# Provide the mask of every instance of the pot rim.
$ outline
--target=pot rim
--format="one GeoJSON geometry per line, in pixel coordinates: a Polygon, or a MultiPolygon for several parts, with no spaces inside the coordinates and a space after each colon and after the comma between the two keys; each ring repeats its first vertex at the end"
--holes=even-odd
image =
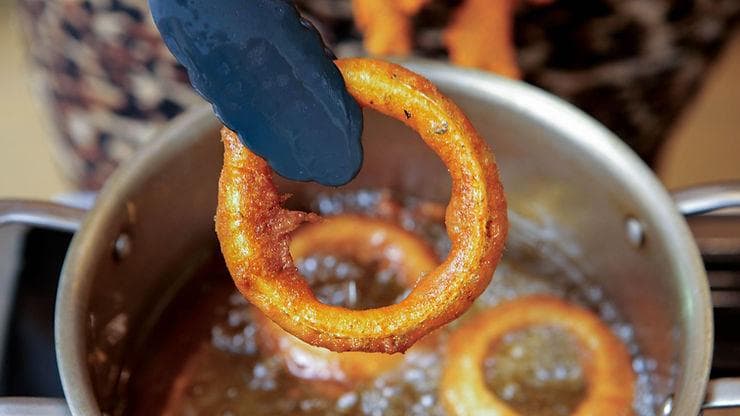
{"type": "Polygon", "coordinates": [[[172,155],[187,149],[202,136],[219,125],[209,105],[203,105],[186,112],[152,135],[154,139],[113,174],[100,192],[93,207],[72,239],[62,269],[57,293],[55,313],[55,344],[58,368],[66,401],[73,415],[101,414],[92,386],[92,381],[89,373],[86,343],[87,308],[94,278],[90,275],[98,260],[97,255],[112,254],[111,244],[102,235],[108,224],[116,221],[119,216],[119,209],[126,204],[125,197],[172,155]]]}
{"type": "MultiPolygon", "coordinates": [[[[647,208],[657,220],[655,232],[673,236],[666,241],[668,252],[681,254],[673,257],[676,277],[686,293],[682,307],[688,326],[684,345],[679,346],[679,352],[684,360],[680,377],[675,380],[673,406],[676,415],[698,415],[703,400],[710,369],[713,340],[712,309],[706,273],[697,247],[684,219],[679,213],[668,193],[649,168],[616,136],[595,120],[570,104],[536,87],[480,71],[456,67],[443,63],[415,59],[401,64],[432,79],[435,84],[451,86],[470,95],[498,99],[549,129],[559,132],[565,144],[575,146],[592,157],[614,176],[630,172],[630,185],[640,199],[653,202],[647,208]]],[[[156,134],[157,139],[152,141],[112,176],[99,195],[94,207],[73,239],[62,270],[57,297],[55,319],[55,339],[59,371],[67,402],[73,414],[88,414],[100,412],[94,396],[87,364],[86,340],[87,308],[93,280],[90,272],[94,269],[100,248],[110,246],[100,231],[117,217],[118,210],[125,202],[122,198],[173,154],[185,149],[219,124],[208,104],[182,114],[156,134]]]]}

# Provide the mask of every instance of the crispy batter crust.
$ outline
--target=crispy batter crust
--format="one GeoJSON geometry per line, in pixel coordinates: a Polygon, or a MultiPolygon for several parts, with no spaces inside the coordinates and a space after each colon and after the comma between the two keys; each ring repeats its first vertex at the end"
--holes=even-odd
{"type": "Polygon", "coordinates": [[[403,122],[418,132],[429,147],[439,155],[448,168],[452,178],[452,191],[445,222],[452,245],[448,258],[418,282],[408,297],[397,304],[368,310],[352,310],[323,304],[317,300],[305,281],[296,270],[289,252],[289,232],[302,222],[312,218],[309,214],[286,210],[281,207],[282,199],[271,179],[271,171],[265,161],[252,153],[241,144],[236,134],[224,128],[222,134],[225,150],[224,164],[219,184],[216,229],[228,268],[239,290],[253,304],[285,330],[309,343],[336,351],[403,352],[424,335],[460,316],[486,287],[501,256],[508,227],[504,194],[493,155],[460,109],[444,96],[426,79],[395,64],[369,59],[349,59],[336,62],[344,77],[348,90],[358,102],[403,122]]]}
{"type": "MultiPolygon", "coordinates": [[[[431,248],[416,236],[394,224],[386,221],[353,215],[341,215],[326,218],[319,222],[299,229],[291,236],[290,251],[294,259],[300,259],[318,252],[350,256],[362,264],[379,263],[381,268],[395,271],[404,286],[413,287],[417,280],[436,267],[438,262],[431,248]]],[[[258,339],[263,348],[279,356],[292,374],[301,378],[330,381],[346,384],[351,384],[373,378],[398,366],[403,359],[400,353],[392,355],[380,353],[352,352],[337,353],[308,344],[286,332],[255,308],[253,314],[258,324],[258,339]]]]}
{"type": "Polygon", "coordinates": [[[440,396],[445,409],[452,415],[476,416],[481,415],[514,416],[518,414],[497,397],[486,385],[482,368],[482,364],[491,344],[501,339],[508,333],[534,326],[550,326],[562,328],[575,336],[584,352],[584,368],[588,383],[587,395],[572,414],[581,416],[600,415],[631,415],[635,378],[627,348],[596,315],[582,308],[571,305],[553,297],[538,295],[514,300],[491,309],[476,316],[453,334],[449,340],[447,356],[440,385],[440,396]]]}

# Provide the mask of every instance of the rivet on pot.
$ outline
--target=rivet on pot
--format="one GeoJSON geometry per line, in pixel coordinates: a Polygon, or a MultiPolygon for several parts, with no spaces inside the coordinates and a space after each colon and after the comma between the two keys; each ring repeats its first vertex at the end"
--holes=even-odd
{"type": "Polygon", "coordinates": [[[671,415],[673,406],[673,396],[668,396],[663,403],[661,407],[661,415],[663,416],[667,416],[671,415]]]}
{"type": "Polygon", "coordinates": [[[639,248],[643,246],[645,239],[645,232],[643,224],[639,220],[631,216],[626,218],[625,225],[625,229],[627,241],[635,248],[639,248]]]}
{"type": "Polygon", "coordinates": [[[114,254],[117,260],[123,260],[131,254],[132,248],[132,243],[131,238],[127,233],[122,233],[117,238],[114,243],[114,254]]]}

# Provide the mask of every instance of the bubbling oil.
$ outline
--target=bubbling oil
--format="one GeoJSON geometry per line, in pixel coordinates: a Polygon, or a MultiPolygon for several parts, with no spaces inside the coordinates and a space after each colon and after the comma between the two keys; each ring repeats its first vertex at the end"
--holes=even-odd
{"type": "MultiPolygon", "coordinates": [[[[522,236],[534,231],[512,214],[512,239],[490,285],[464,316],[421,340],[425,347],[411,348],[397,367],[369,381],[346,383],[300,379],[290,374],[279,358],[261,353],[250,305],[235,290],[224,265],[219,262],[194,278],[188,290],[174,303],[150,338],[145,359],[133,370],[125,414],[206,415],[446,415],[437,397],[448,335],[472,315],[507,300],[531,294],[549,294],[595,310],[630,348],[637,376],[634,409],[636,415],[651,416],[656,405],[650,386],[651,361],[641,357],[630,326],[622,321],[616,308],[604,298],[603,293],[564,259],[517,242],[518,227],[523,227],[522,236]]],[[[573,337],[554,328],[536,327],[510,334],[494,345],[481,367],[490,390],[520,413],[553,416],[567,415],[582,399],[587,386],[578,356],[579,349],[573,337]]],[[[316,252],[296,263],[322,302],[358,309],[370,308],[397,302],[409,292],[396,281],[392,270],[384,270],[376,265],[360,265],[352,259],[316,252]]],[[[317,196],[310,208],[323,215],[354,213],[387,219],[418,235],[432,246],[440,258],[444,258],[450,246],[443,223],[444,212],[421,200],[393,197],[386,191],[336,192],[317,196]]]]}
{"type": "Polygon", "coordinates": [[[570,334],[558,328],[543,326],[537,326],[507,334],[498,342],[491,345],[488,355],[481,365],[487,387],[520,414],[548,416],[569,416],[585,396],[587,385],[579,356],[582,352],[577,340],[570,334]]]}

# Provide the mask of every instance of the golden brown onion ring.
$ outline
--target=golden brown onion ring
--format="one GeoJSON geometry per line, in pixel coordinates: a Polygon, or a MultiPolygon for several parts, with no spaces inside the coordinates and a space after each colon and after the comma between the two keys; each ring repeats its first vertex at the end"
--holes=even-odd
{"type": "Polygon", "coordinates": [[[516,0],[466,0],[455,12],[450,24],[445,30],[444,41],[448,49],[450,60],[457,65],[478,68],[516,79],[522,77],[517,61],[516,52],[513,40],[513,10],[516,4],[516,0]]]}
{"type": "Polygon", "coordinates": [[[272,182],[272,172],[265,161],[245,148],[234,133],[224,128],[221,133],[225,149],[224,164],[219,184],[216,229],[227,266],[239,290],[248,300],[282,328],[306,342],[335,351],[403,352],[424,335],[460,316],[486,287],[500,258],[507,232],[506,204],[493,155],[461,110],[437,90],[430,81],[395,64],[369,59],[345,59],[336,62],[344,77],[348,90],[359,103],[402,121],[420,134],[428,146],[439,155],[448,168],[452,178],[452,192],[446,215],[446,226],[452,245],[448,258],[439,266],[419,280],[407,298],[397,304],[368,310],[352,310],[320,303],[295,267],[289,252],[289,233],[309,217],[307,213],[285,210],[281,205],[284,199],[272,182]]]}
{"type": "Polygon", "coordinates": [[[393,354],[358,352],[354,351],[344,352],[335,352],[308,344],[286,332],[254,307],[252,314],[258,327],[258,339],[260,347],[265,351],[278,356],[290,373],[297,377],[306,379],[338,382],[344,384],[350,384],[371,379],[398,366],[403,360],[403,355],[399,353],[393,354]]]}
{"type": "MultiPolygon", "coordinates": [[[[395,271],[401,285],[408,288],[413,287],[418,279],[435,268],[438,262],[431,248],[416,236],[394,224],[387,221],[354,215],[338,215],[298,229],[292,236],[290,249],[293,259],[301,259],[315,253],[323,253],[348,257],[363,265],[378,264],[380,269],[395,271]]],[[[353,383],[373,378],[399,365],[403,358],[401,354],[354,352],[339,353],[310,345],[286,332],[255,308],[253,315],[258,325],[258,338],[263,347],[279,356],[292,374],[301,378],[332,381],[343,383],[353,383]]]]}
{"type": "Polygon", "coordinates": [[[314,253],[327,253],[351,258],[362,264],[378,263],[380,268],[398,271],[401,285],[412,288],[419,279],[437,266],[438,262],[432,249],[417,236],[397,225],[384,220],[356,215],[345,214],[326,218],[321,221],[301,228],[293,234],[290,244],[290,251],[293,258],[304,258],[314,253]]]}
{"type": "Polygon", "coordinates": [[[635,378],[631,364],[630,356],[625,346],[595,314],[549,296],[535,295],[507,302],[477,315],[454,333],[449,340],[447,357],[440,385],[440,396],[445,409],[452,415],[463,415],[516,416],[516,412],[509,407],[487,387],[482,368],[484,359],[491,345],[500,340],[508,333],[534,326],[550,326],[562,329],[575,336],[584,353],[584,368],[588,384],[586,396],[574,411],[574,415],[584,416],[597,415],[631,415],[635,378]]]}
{"type": "Polygon", "coordinates": [[[355,22],[357,26],[363,33],[364,37],[363,41],[366,50],[369,54],[378,56],[387,55],[405,56],[409,54],[413,46],[411,19],[429,0],[353,0],[352,4],[355,22]]]}
{"type": "MultiPolygon", "coordinates": [[[[515,79],[521,78],[522,74],[518,65],[513,35],[514,9],[519,5],[519,0],[467,0],[454,12],[450,23],[444,33],[444,43],[448,50],[450,61],[458,65],[482,69],[515,79]]],[[[353,11],[356,24],[364,36],[363,40],[366,51],[371,55],[407,56],[413,48],[413,30],[412,19],[430,0],[353,0],[353,11]]],[[[529,0],[529,3],[541,5],[550,3],[554,0],[529,0]]]]}

